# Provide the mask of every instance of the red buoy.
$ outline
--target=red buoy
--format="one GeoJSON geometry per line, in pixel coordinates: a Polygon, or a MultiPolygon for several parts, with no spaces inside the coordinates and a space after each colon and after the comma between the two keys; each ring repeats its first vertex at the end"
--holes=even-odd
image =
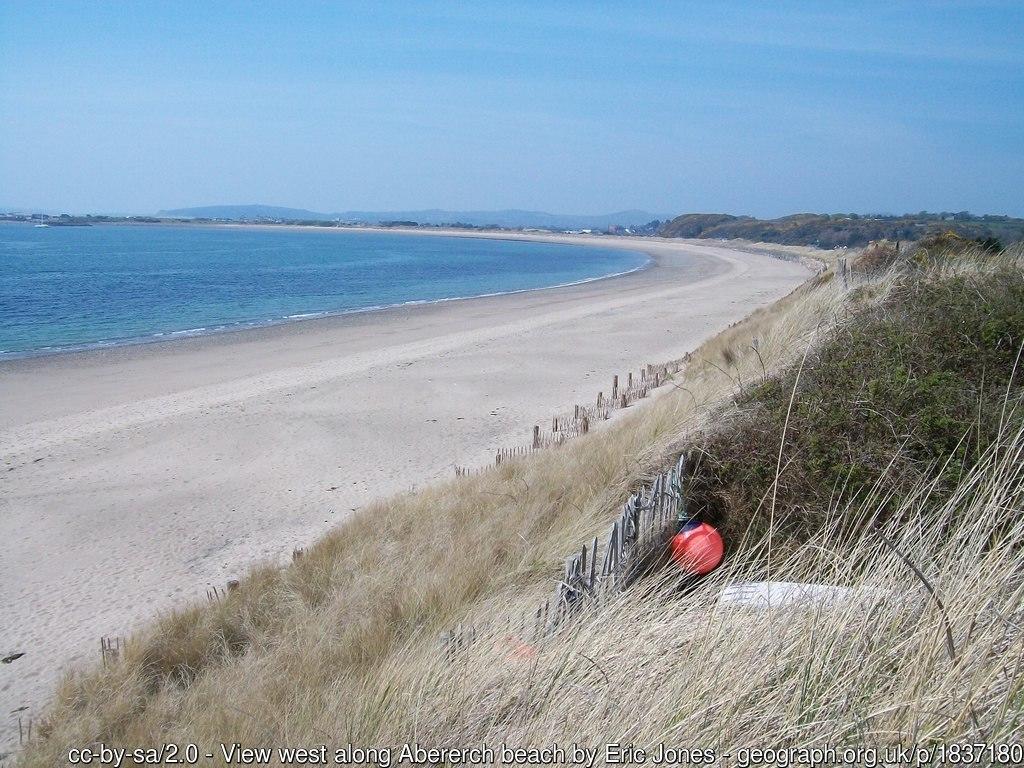
{"type": "Polygon", "coordinates": [[[724,553],[724,546],[722,538],[716,529],[706,523],[690,521],[671,539],[670,550],[671,558],[682,571],[695,575],[706,575],[716,568],[722,561],[724,553]]]}

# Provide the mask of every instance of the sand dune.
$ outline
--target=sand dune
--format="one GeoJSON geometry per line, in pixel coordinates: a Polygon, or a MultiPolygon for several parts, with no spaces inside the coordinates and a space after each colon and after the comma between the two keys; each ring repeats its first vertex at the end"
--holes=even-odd
{"type": "Polygon", "coordinates": [[[100,636],[125,634],[154,613],[203,596],[206,587],[240,575],[256,560],[283,558],[376,497],[452,475],[454,467],[488,464],[497,448],[526,442],[530,427],[608,390],[611,375],[680,356],[729,323],[788,292],[809,274],[800,264],[714,246],[618,239],[601,243],[651,253],[656,265],[639,273],[576,286],[324,319],[223,335],[0,364],[0,578],[0,653],[24,652],[26,656],[0,668],[0,744],[10,739],[13,709],[38,709],[64,669],[97,660],[100,636]]]}

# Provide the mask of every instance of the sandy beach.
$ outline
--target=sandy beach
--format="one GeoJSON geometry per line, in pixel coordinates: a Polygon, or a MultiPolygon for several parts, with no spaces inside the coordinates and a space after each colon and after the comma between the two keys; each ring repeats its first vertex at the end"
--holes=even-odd
{"type": "Polygon", "coordinates": [[[572,286],[312,320],[219,335],[0,363],[0,606],[0,655],[22,652],[25,656],[0,668],[0,745],[10,740],[18,716],[36,715],[64,669],[99,661],[99,637],[125,635],[154,614],[203,597],[208,585],[222,586],[260,560],[281,560],[375,498],[453,475],[454,466],[475,467],[490,463],[497,448],[526,443],[530,429],[608,389],[612,375],[681,356],[727,325],[792,290],[810,274],[801,264],[723,247],[644,239],[602,238],[598,244],[646,252],[655,259],[651,268],[624,276],[572,286]]]}

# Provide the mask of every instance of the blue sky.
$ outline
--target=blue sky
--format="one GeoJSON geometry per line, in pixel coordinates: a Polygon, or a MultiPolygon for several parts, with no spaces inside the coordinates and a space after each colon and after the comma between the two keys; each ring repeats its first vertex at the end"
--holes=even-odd
{"type": "Polygon", "coordinates": [[[532,208],[564,213],[593,213],[640,207],[658,213],[717,211],[773,216],[799,211],[905,212],[925,209],[1024,214],[1024,2],[750,2],[493,4],[479,3],[53,3],[7,0],[0,5],[0,205],[88,212],[146,212],[191,205],[256,202],[320,210],[442,208],[465,209],[532,208]]]}

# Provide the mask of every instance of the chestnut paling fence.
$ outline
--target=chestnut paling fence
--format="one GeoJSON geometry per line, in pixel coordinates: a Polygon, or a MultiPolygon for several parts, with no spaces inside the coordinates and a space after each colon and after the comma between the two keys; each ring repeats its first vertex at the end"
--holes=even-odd
{"type": "MultiPolygon", "coordinates": [[[[552,596],[539,605],[536,610],[517,619],[509,618],[508,634],[525,642],[535,641],[553,633],[566,621],[585,606],[626,588],[660,560],[672,535],[676,532],[679,521],[688,518],[684,485],[688,459],[684,452],[672,468],[656,476],[652,482],[634,493],[625,501],[601,547],[597,537],[569,557],[552,596]]],[[[478,635],[478,627],[468,624],[458,626],[440,635],[442,647],[449,654],[472,643],[478,635]]]]}
{"type": "Polygon", "coordinates": [[[599,550],[597,537],[593,539],[589,549],[586,545],[566,560],[563,577],[557,584],[554,595],[539,609],[547,618],[545,629],[556,628],[561,619],[571,614],[583,602],[627,587],[646,570],[652,560],[662,553],[670,537],[676,532],[679,520],[687,517],[684,483],[687,461],[684,453],[672,468],[656,476],[653,482],[631,495],[621,508],[620,515],[613,523],[603,547],[599,550]],[[602,562],[599,572],[597,566],[599,558],[602,562]]]}
{"type": "Polygon", "coordinates": [[[621,383],[618,375],[614,376],[609,394],[599,392],[593,404],[576,404],[572,415],[556,416],[552,418],[549,431],[542,429],[540,425],[533,426],[530,442],[522,445],[502,448],[496,452],[494,463],[475,469],[455,466],[456,476],[466,476],[486,471],[505,462],[528,455],[536,451],[562,444],[566,441],[588,433],[594,424],[609,419],[616,411],[626,408],[649,395],[652,390],[661,386],[678,372],[689,356],[662,364],[645,366],[636,374],[629,372],[621,383]]]}
{"type": "MultiPolygon", "coordinates": [[[[597,537],[566,559],[561,579],[557,583],[553,596],[541,603],[534,612],[508,621],[508,632],[526,642],[548,635],[586,604],[630,585],[664,552],[669,539],[677,530],[678,521],[687,517],[683,485],[686,471],[686,457],[683,453],[672,469],[657,475],[652,483],[632,494],[623,505],[602,547],[597,537]]],[[[539,425],[534,425],[531,444],[498,450],[494,464],[474,470],[456,466],[456,476],[465,476],[490,470],[507,462],[587,433],[592,422],[609,419],[614,411],[627,407],[666,382],[688,359],[689,355],[664,364],[645,366],[636,377],[629,372],[622,388],[617,374],[613,378],[610,398],[599,392],[593,406],[575,405],[573,417],[553,417],[549,433],[542,432],[539,425]]],[[[474,624],[461,624],[441,634],[441,647],[450,654],[474,641],[480,632],[474,624]]]]}

